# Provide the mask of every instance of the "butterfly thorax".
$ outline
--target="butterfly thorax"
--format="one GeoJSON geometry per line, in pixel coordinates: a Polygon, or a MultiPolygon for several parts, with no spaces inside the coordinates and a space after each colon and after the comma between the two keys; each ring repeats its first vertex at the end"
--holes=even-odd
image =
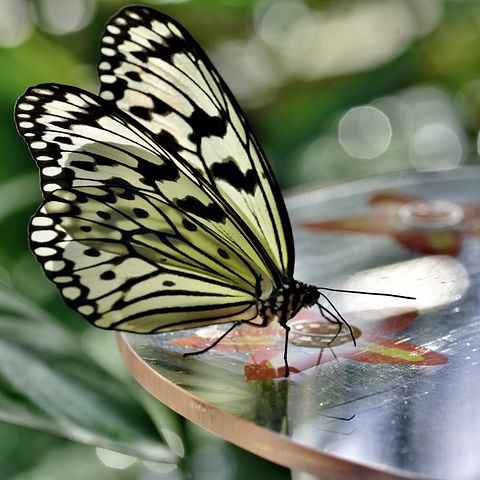
{"type": "Polygon", "coordinates": [[[280,324],[285,324],[288,320],[292,318],[304,307],[310,307],[317,303],[319,296],[319,292],[317,287],[300,282],[293,279],[285,279],[281,287],[274,288],[270,296],[267,300],[259,300],[259,314],[263,319],[266,325],[275,320],[279,320],[280,324]]]}

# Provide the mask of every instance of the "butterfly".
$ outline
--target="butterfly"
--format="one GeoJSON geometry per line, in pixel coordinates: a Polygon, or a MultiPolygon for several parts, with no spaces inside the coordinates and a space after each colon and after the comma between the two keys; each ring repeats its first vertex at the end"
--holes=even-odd
{"type": "Polygon", "coordinates": [[[215,324],[232,324],[210,348],[241,323],[264,327],[277,320],[285,330],[285,372],[288,376],[287,348],[289,327],[287,322],[303,308],[318,305],[323,313],[341,326],[344,320],[335,308],[320,305],[320,288],[294,280],[294,249],[292,229],[282,195],[271,168],[237,102],[200,46],[177,21],[148,7],[131,6],[120,10],[106,25],[98,68],[101,87],[99,96],[71,86],[48,83],[29,88],[16,104],[15,115],[17,127],[39,168],[44,201],[29,223],[30,246],[48,278],[56,284],[67,304],[97,327],[149,334],[215,324]]]}

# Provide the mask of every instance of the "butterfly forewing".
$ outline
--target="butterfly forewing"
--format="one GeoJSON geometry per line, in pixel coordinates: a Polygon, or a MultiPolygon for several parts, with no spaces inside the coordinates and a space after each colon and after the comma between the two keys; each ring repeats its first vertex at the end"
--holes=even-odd
{"type": "MultiPolygon", "coordinates": [[[[16,111],[17,123],[41,171],[43,195],[60,188],[99,185],[124,186],[153,194],[186,213],[189,218],[233,248],[245,252],[246,257],[261,269],[269,259],[260,243],[251,233],[234,224],[237,218],[225,199],[221,198],[207,186],[201,187],[194,173],[153,140],[148,132],[142,132],[142,127],[114,106],[90,93],[73,87],[51,84],[30,88],[19,100],[16,111]]],[[[278,277],[278,271],[268,271],[268,266],[264,273],[266,277],[278,277]]]]}
{"type": "Polygon", "coordinates": [[[109,21],[103,38],[99,68],[102,97],[117,104],[119,108],[130,114],[153,133],[158,142],[179,155],[207,181],[213,190],[225,197],[252,232],[265,247],[277,270],[284,275],[291,276],[293,272],[294,253],[291,228],[282,196],[265,157],[232,94],[202,50],[183,27],[165,15],[144,7],[127,7],[109,21]]]}

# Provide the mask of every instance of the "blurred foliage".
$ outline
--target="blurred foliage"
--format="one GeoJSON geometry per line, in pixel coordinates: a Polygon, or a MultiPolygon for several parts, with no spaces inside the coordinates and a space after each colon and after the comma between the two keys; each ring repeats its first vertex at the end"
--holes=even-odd
{"type": "MultiPolygon", "coordinates": [[[[183,23],[204,46],[242,104],[284,188],[310,182],[327,183],[349,178],[411,169],[430,170],[454,168],[462,164],[478,162],[478,134],[480,118],[480,3],[475,1],[407,0],[251,0],[162,1],[138,2],[160,8],[183,23]]],[[[51,479],[235,479],[252,478],[288,478],[288,471],[236,448],[181,419],[149,397],[126,376],[111,333],[94,330],[64,306],[55,289],[44,278],[27,247],[26,230],[29,217],[40,202],[37,171],[14,127],[12,113],[15,100],[29,85],[42,82],[66,83],[97,91],[95,68],[104,21],[128,2],[116,0],[0,0],[0,133],[1,137],[0,188],[0,421],[0,478],[20,480],[51,479]]]]}

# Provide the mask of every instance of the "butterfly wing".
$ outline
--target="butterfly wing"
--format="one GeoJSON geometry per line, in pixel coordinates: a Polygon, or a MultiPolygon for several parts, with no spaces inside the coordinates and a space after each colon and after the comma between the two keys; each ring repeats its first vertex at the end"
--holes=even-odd
{"type": "Polygon", "coordinates": [[[51,84],[31,88],[19,99],[16,109],[17,125],[40,169],[45,201],[30,223],[30,245],[49,278],[57,284],[67,302],[99,327],[147,332],[251,319],[257,314],[256,295],[260,293],[269,297],[276,274],[260,246],[230,208],[195,172],[164,149],[137,122],[108,102],[77,88],[51,84]]]}
{"type": "Polygon", "coordinates": [[[254,234],[267,249],[278,270],[289,277],[293,274],[294,252],[291,226],[282,196],[270,167],[241,110],[230,91],[199,45],[182,26],[167,16],[146,7],[127,7],[114,16],[107,25],[102,44],[99,70],[102,97],[110,101],[115,101],[118,107],[134,117],[154,134],[159,143],[176,152],[199,172],[216,192],[227,198],[254,234]]]}
{"type": "Polygon", "coordinates": [[[255,287],[247,283],[255,281],[243,258],[223,244],[215,256],[211,250],[219,245],[203,232],[195,232],[196,245],[192,243],[189,230],[180,227],[181,222],[157,222],[157,217],[162,215],[172,220],[181,214],[170,206],[166,208],[159,199],[121,187],[81,187],[68,190],[54,190],[30,222],[30,245],[48,277],[57,284],[68,305],[75,309],[98,327],[150,333],[239,320],[251,320],[257,316],[256,302],[252,294],[255,287]],[[233,271],[228,264],[244,271],[243,276],[233,271]]]}

